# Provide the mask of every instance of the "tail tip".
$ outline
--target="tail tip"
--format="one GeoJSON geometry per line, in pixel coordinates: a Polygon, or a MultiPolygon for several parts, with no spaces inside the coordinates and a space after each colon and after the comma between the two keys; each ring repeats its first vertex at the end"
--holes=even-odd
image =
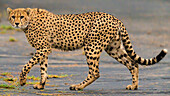
{"type": "Polygon", "coordinates": [[[163,49],[164,53],[167,53],[169,51],[167,49],[163,49]]]}

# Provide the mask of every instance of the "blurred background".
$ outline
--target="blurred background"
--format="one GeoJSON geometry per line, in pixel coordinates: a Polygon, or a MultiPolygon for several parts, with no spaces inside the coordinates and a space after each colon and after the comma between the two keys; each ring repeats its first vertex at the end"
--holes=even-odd
{"type": "Polygon", "coordinates": [[[170,25],[169,21],[170,19],[170,1],[168,0],[0,0],[0,8],[1,20],[6,18],[6,9],[7,7],[16,8],[28,8],[26,7],[35,8],[39,8],[46,9],[54,13],[59,14],[67,14],[82,13],[94,11],[99,11],[108,13],[113,15],[117,17],[122,20],[130,31],[129,33],[133,33],[131,32],[138,33],[140,30],[142,33],[145,32],[152,31],[150,32],[162,31],[161,34],[167,33],[168,32],[168,28],[170,25]],[[137,28],[138,32],[136,30],[137,28]]]}
{"type": "MultiPolygon", "coordinates": [[[[56,14],[75,14],[95,11],[99,11],[108,13],[113,15],[123,21],[125,25],[130,36],[131,41],[136,52],[136,53],[145,58],[149,58],[154,56],[158,54],[162,49],[167,48],[170,52],[170,0],[0,0],[0,73],[7,72],[11,72],[12,75],[17,76],[16,72],[20,72],[23,65],[28,62],[32,55],[36,50],[30,46],[25,37],[25,34],[20,30],[12,28],[7,20],[6,7],[17,8],[40,8],[45,9],[56,14]]],[[[61,89],[68,89],[66,85],[63,84],[65,82],[73,83],[78,83],[84,79],[88,70],[86,64],[86,59],[82,50],[75,51],[71,52],[64,52],[57,50],[49,56],[50,58],[49,63],[50,67],[48,72],[52,74],[59,74],[63,73],[68,74],[78,74],[77,77],[71,77],[67,80],[61,79],[61,83],[55,79],[50,83],[55,83],[59,85],[61,89]],[[68,68],[67,64],[71,64],[68,66],[71,68],[68,68]],[[67,65],[63,66],[62,64],[67,65]],[[81,67],[74,67],[79,66],[81,67]]],[[[97,90],[102,90],[101,92],[105,92],[104,88],[113,91],[108,91],[105,93],[112,92],[114,93],[113,89],[118,89],[121,95],[124,90],[119,90],[124,88],[131,82],[131,78],[130,73],[127,77],[128,72],[127,68],[117,62],[110,57],[104,52],[103,52],[100,59],[100,70],[105,72],[101,72],[101,78],[89,87],[86,89],[92,90],[96,89],[97,90]],[[110,66],[111,63],[114,66],[110,66]]],[[[148,90],[146,93],[147,94],[153,93],[158,95],[163,94],[168,94],[170,89],[170,57],[169,52],[166,57],[158,64],[151,67],[140,67],[140,83],[143,89],[134,94],[142,95],[139,93],[148,90]]],[[[39,67],[34,67],[30,73],[30,75],[39,76],[39,67]]],[[[0,79],[0,83],[5,82],[0,79]]]]}
{"type": "MultiPolygon", "coordinates": [[[[10,25],[8,21],[7,20],[6,8],[8,7],[15,8],[28,8],[26,7],[35,8],[39,8],[46,9],[56,14],[73,14],[97,11],[105,12],[113,15],[123,21],[130,35],[132,43],[135,45],[136,50],[139,49],[142,56],[145,56],[142,51],[149,52],[152,50],[152,52],[156,52],[162,48],[166,48],[170,49],[170,43],[169,45],[170,37],[169,39],[170,30],[169,32],[170,22],[170,0],[0,0],[0,26],[3,27],[6,25],[10,25]],[[146,48],[151,48],[151,50],[146,50],[146,48]]],[[[1,33],[7,33],[9,32],[4,32],[3,28],[0,29],[1,33]]],[[[23,35],[19,35],[20,38],[20,36],[24,37],[23,35]]],[[[0,39],[4,38],[5,37],[1,37],[0,39]]],[[[1,44],[2,42],[4,40],[1,40],[1,44]]],[[[0,34],[1,36],[4,34],[0,34]]],[[[151,56],[153,55],[151,52],[151,56]]]]}

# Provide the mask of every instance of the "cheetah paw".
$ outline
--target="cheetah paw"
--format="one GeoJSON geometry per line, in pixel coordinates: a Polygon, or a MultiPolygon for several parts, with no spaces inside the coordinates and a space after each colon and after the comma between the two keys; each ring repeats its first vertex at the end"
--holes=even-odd
{"type": "Polygon", "coordinates": [[[22,85],[23,87],[26,83],[27,79],[27,75],[24,76],[20,75],[19,79],[21,87],[22,85]]]}
{"type": "Polygon", "coordinates": [[[79,85],[72,85],[70,86],[70,90],[75,90],[75,91],[79,90],[83,90],[83,87],[82,86],[78,84],[79,85]]]}
{"type": "Polygon", "coordinates": [[[129,85],[125,88],[128,90],[137,90],[139,88],[137,86],[129,85]]]}
{"type": "Polygon", "coordinates": [[[34,89],[38,89],[39,90],[44,89],[44,86],[39,84],[35,84],[33,87],[34,89]]]}

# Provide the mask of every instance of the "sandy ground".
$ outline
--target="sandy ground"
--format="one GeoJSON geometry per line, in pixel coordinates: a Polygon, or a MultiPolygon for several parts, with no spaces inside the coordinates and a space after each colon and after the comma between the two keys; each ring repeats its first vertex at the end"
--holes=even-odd
{"type": "MultiPolygon", "coordinates": [[[[85,56],[83,54],[83,50],[82,49],[71,52],[63,52],[59,50],[54,50],[52,54],[49,57],[49,61],[48,74],[67,74],[68,76],[64,78],[53,78],[48,81],[45,90],[33,90],[33,85],[29,85],[22,87],[18,87],[15,89],[8,89],[0,88],[0,95],[63,95],[104,95],[108,96],[115,95],[152,95],[157,96],[170,95],[170,56],[169,54],[159,63],[155,65],[147,67],[143,66],[138,66],[140,67],[139,74],[139,90],[131,91],[133,90],[125,90],[125,87],[129,84],[131,84],[131,76],[127,68],[110,57],[104,52],[102,54],[100,60],[100,69],[101,77],[92,84],[84,89],[83,91],[69,91],[69,84],[76,84],[84,80],[87,75],[88,69],[85,56]]],[[[88,1],[82,0],[61,0],[36,0],[38,1],[30,0],[0,0],[1,20],[0,25],[9,25],[4,11],[8,6],[13,8],[22,7],[37,7],[46,9],[57,14],[65,14],[80,13],[92,11],[101,11],[106,12],[115,16],[122,20],[127,28],[131,38],[130,38],[134,48],[137,53],[141,56],[145,58],[149,58],[154,56],[158,54],[162,49],[166,48],[170,51],[170,43],[169,45],[170,37],[170,33],[169,29],[170,23],[170,2],[167,0],[151,0],[147,1],[143,0],[91,0],[93,1],[87,0],[88,1]]],[[[0,34],[0,73],[9,72],[14,76],[18,78],[19,73],[23,66],[31,57],[31,53],[34,53],[35,51],[28,43],[23,32],[19,32],[14,30],[6,30],[6,33],[0,34]],[[15,42],[10,42],[8,38],[13,37],[18,40],[15,42]]],[[[29,76],[33,75],[37,77],[40,76],[39,66],[38,64],[32,68],[29,76]]],[[[0,79],[0,84],[8,84],[2,79],[0,79]]],[[[1,28],[0,32],[4,31],[1,28]]]]}

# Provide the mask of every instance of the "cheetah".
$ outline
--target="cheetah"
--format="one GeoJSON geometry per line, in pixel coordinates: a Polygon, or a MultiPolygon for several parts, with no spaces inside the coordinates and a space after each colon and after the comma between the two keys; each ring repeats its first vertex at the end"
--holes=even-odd
{"type": "Polygon", "coordinates": [[[126,66],[130,72],[132,76],[132,85],[128,85],[125,89],[132,90],[138,90],[138,74],[139,70],[138,68],[138,64],[149,66],[159,62],[167,53],[167,49],[163,49],[158,55],[154,57],[149,59],[145,59],[136,54],[133,48],[127,31],[122,21],[118,19],[112,15],[102,12],[91,12],[79,14],[71,14],[57,15],[50,12],[44,9],[34,8],[19,8],[15,9],[7,8],[8,18],[10,22],[13,27],[22,29],[25,34],[27,39],[31,46],[37,50],[33,56],[29,61],[22,69],[19,77],[20,85],[22,86],[26,84],[27,76],[33,66],[39,63],[40,65],[41,78],[40,83],[33,86],[34,89],[44,89],[47,78],[48,55],[52,52],[52,49],[60,49],[66,51],[72,51],[83,47],[85,54],[89,70],[87,77],[84,81],[78,84],[72,85],[70,86],[70,90],[82,90],[93,82],[100,77],[99,70],[99,60],[101,52],[104,50],[112,57],[116,59],[119,62],[126,66]]]}

